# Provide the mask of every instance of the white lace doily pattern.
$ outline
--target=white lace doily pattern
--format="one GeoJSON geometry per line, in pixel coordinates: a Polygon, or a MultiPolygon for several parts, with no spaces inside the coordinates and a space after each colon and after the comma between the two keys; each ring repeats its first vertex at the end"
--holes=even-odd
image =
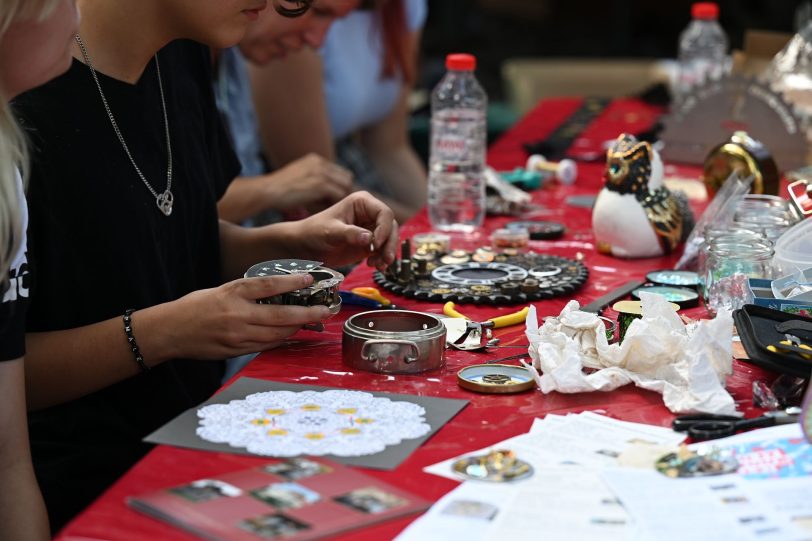
{"type": "Polygon", "coordinates": [[[249,395],[243,400],[234,400],[227,404],[215,404],[203,407],[197,411],[200,422],[196,432],[198,436],[207,441],[227,444],[258,455],[284,457],[304,454],[313,455],[361,456],[377,453],[404,440],[422,436],[430,432],[430,425],[424,420],[425,409],[417,404],[378,397],[366,392],[345,390],[322,391],[270,391],[249,395]]]}

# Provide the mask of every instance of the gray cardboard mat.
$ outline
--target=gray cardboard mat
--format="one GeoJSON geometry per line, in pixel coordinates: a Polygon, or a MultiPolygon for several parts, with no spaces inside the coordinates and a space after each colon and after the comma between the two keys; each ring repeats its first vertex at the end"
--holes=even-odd
{"type": "MultiPolygon", "coordinates": [[[[232,385],[200,405],[183,413],[145,438],[144,442],[212,451],[258,456],[250,453],[245,449],[232,447],[227,444],[209,442],[197,436],[196,431],[198,424],[197,409],[212,404],[226,404],[233,400],[243,400],[247,395],[269,391],[324,391],[338,388],[284,383],[252,378],[241,378],[232,385]]],[[[384,397],[393,400],[411,402],[423,407],[426,411],[425,418],[431,429],[426,435],[418,438],[402,440],[398,445],[388,446],[379,453],[356,457],[340,457],[332,455],[324,455],[330,460],[349,465],[385,470],[395,469],[417,448],[467,405],[469,401],[378,392],[363,390],[377,397],[384,397]]]]}

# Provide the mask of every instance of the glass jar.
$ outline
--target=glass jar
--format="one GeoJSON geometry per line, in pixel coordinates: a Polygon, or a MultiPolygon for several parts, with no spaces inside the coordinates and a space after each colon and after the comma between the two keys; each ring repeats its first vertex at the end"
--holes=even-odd
{"type": "Polygon", "coordinates": [[[697,272],[699,279],[699,289],[706,304],[708,299],[706,284],[707,268],[707,258],[711,245],[716,241],[748,244],[753,243],[765,242],[766,238],[763,234],[747,229],[737,228],[733,228],[726,226],[708,227],[704,233],[704,240],[698,251],[697,258],[697,272]]]}
{"type": "Polygon", "coordinates": [[[747,302],[748,278],[756,278],[773,279],[772,259],[774,254],[772,242],[764,241],[741,242],[729,240],[723,236],[711,241],[707,255],[705,281],[707,292],[707,301],[706,306],[710,314],[714,315],[721,309],[734,310],[740,308],[747,302]]]}

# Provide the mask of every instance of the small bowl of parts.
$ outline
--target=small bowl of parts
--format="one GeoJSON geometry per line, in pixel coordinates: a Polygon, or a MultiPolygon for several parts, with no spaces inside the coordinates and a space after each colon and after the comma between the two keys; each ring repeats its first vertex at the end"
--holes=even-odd
{"type": "Polygon", "coordinates": [[[443,366],[446,343],[446,327],[439,318],[431,314],[400,310],[376,310],[353,315],[344,323],[342,343],[343,363],[353,368],[372,372],[400,374],[412,374],[437,369],[443,366]]]}
{"type": "Polygon", "coordinates": [[[436,232],[429,232],[427,233],[415,234],[412,238],[411,244],[416,252],[435,254],[444,254],[450,252],[451,238],[448,234],[436,232]]]}
{"type": "Polygon", "coordinates": [[[521,228],[513,229],[500,229],[496,230],[492,233],[490,238],[492,246],[497,249],[511,248],[514,249],[522,249],[527,247],[529,243],[530,237],[528,230],[521,228]]]}
{"type": "Polygon", "coordinates": [[[535,388],[535,380],[528,370],[521,366],[501,364],[479,364],[465,367],[457,373],[457,381],[459,386],[470,391],[489,394],[503,394],[518,393],[535,388]]]}

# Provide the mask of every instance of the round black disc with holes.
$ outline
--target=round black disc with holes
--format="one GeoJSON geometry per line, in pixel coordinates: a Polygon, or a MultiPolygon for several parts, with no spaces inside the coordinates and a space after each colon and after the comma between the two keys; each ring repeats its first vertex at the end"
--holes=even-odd
{"type": "Polygon", "coordinates": [[[428,302],[452,302],[466,304],[490,304],[499,305],[524,304],[528,302],[570,295],[582,287],[588,277],[588,270],[583,263],[561,257],[531,253],[509,254],[496,252],[492,262],[481,262],[469,261],[464,263],[444,264],[438,259],[427,264],[422,275],[411,261],[412,272],[403,273],[398,267],[402,262],[398,262],[385,273],[378,271],[374,272],[374,280],[381,287],[396,294],[428,302]]]}

